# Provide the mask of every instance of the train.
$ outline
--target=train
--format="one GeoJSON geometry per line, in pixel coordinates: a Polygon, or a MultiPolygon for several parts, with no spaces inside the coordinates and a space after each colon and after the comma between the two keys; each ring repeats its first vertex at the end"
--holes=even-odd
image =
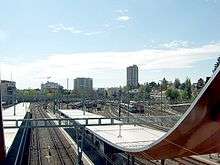
{"type": "Polygon", "coordinates": [[[144,113],[144,104],[140,102],[130,101],[129,107],[128,109],[128,104],[126,103],[121,103],[120,106],[125,109],[132,113],[144,113]]]}
{"type": "Polygon", "coordinates": [[[97,108],[97,110],[101,110],[102,105],[106,104],[105,103],[104,101],[100,100],[86,100],[83,102],[84,101],[78,102],[76,102],[72,104],[72,109],[79,109],[83,107],[84,106],[88,109],[93,108],[97,108]]]}

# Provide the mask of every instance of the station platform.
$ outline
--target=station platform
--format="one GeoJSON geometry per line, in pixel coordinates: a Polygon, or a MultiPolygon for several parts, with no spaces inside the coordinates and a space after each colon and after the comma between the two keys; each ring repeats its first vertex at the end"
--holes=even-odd
{"type": "MultiPolygon", "coordinates": [[[[14,106],[4,109],[3,109],[2,113],[3,117],[3,120],[8,119],[23,119],[25,116],[27,111],[28,113],[29,109],[29,105],[31,104],[27,103],[20,103],[15,106],[16,110],[16,114],[14,116],[14,106]]],[[[12,144],[19,129],[4,129],[4,136],[5,140],[6,154],[7,154],[12,144]]],[[[3,125],[10,124],[9,122],[3,122],[3,125]]]]}
{"type": "MultiPolygon", "coordinates": [[[[147,146],[160,138],[166,134],[166,132],[147,127],[144,127],[136,125],[126,125],[120,125],[122,126],[117,125],[95,126],[86,126],[86,129],[93,134],[108,144],[116,148],[126,152],[137,152],[141,151],[147,147],[147,146]],[[143,139],[144,136],[144,141],[143,139]]],[[[92,113],[86,112],[85,113],[81,110],[77,109],[69,109],[67,110],[58,110],[64,115],[74,119],[79,118],[104,118],[104,116],[98,115],[92,113]]],[[[81,124],[82,121],[79,121],[79,124],[81,124]]],[[[97,120],[95,121],[94,119],[94,122],[97,122],[97,120]]],[[[90,122],[93,122],[92,119],[90,122]]],[[[122,122],[120,121],[115,121],[118,122],[122,122]]]]}

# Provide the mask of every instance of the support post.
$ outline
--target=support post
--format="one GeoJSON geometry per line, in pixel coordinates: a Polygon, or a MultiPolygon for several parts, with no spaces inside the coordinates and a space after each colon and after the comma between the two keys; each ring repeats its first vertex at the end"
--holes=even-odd
{"type": "Polygon", "coordinates": [[[4,164],[4,161],[6,157],[5,142],[4,135],[3,122],[2,109],[3,111],[2,104],[2,98],[1,83],[1,77],[0,79],[0,164],[4,164]]]}
{"type": "Polygon", "coordinates": [[[81,162],[80,155],[80,146],[79,148],[80,143],[78,129],[78,127],[75,127],[76,136],[77,150],[77,154],[78,154],[77,158],[77,162],[78,164],[76,165],[80,165],[80,160],[81,162]]]}
{"type": "Polygon", "coordinates": [[[165,159],[162,159],[161,161],[161,165],[165,165],[165,159]]]}
{"type": "Polygon", "coordinates": [[[56,100],[55,98],[54,102],[53,106],[54,104],[53,109],[53,114],[55,114],[56,104],[56,100]]]}
{"type": "Polygon", "coordinates": [[[127,154],[127,165],[130,165],[130,156],[131,155],[127,154]]]}
{"type": "Polygon", "coordinates": [[[83,126],[81,136],[81,148],[80,146],[81,150],[80,155],[80,160],[81,164],[80,165],[82,164],[82,156],[84,145],[84,139],[85,133],[85,129],[83,126]]]}
{"type": "Polygon", "coordinates": [[[161,83],[161,91],[160,92],[161,96],[160,94],[161,100],[161,112],[163,108],[162,107],[163,102],[162,101],[162,80],[161,83]]]}
{"type": "Polygon", "coordinates": [[[130,122],[129,118],[130,114],[130,98],[128,102],[128,106],[127,117],[128,117],[127,120],[128,124],[130,122]]]}
{"type": "Polygon", "coordinates": [[[118,114],[120,118],[121,116],[121,106],[122,100],[121,93],[122,93],[120,89],[119,92],[119,114],[118,114]]]}
{"type": "Polygon", "coordinates": [[[14,117],[16,114],[16,94],[15,96],[16,92],[16,87],[14,91],[14,88],[12,88],[12,103],[14,107],[14,117]]]}
{"type": "Polygon", "coordinates": [[[85,102],[83,97],[82,109],[83,107],[83,115],[85,115],[85,102]]]}
{"type": "Polygon", "coordinates": [[[16,101],[15,94],[12,88],[12,101],[14,109],[14,117],[16,114],[16,101]]]}
{"type": "Polygon", "coordinates": [[[119,126],[119,133],[118,138],[121,138],[122,137],[121,132],[121,123],[119,126]]]}
{"type": "Polygon", "coordinates": [[[78,130],[76,130],[77,132],[77,144],[78,158],[78,165],[82,165],[83,161],[82,163],[82,156],[84,144],[84,137],[85,133],[85,129],[83,126],[82,130],[80,130],[80,127],[79,130],[83,132],[78,133],[80,132],[78,130]],[[81,138],[82,139],[79,138],[80,136],[81,138]]]}
{"type": "Polygon", "coordinates": [[[131,165],[134,165],[135,161],[135,159],[133,155],[131,158],[131,165]]]}

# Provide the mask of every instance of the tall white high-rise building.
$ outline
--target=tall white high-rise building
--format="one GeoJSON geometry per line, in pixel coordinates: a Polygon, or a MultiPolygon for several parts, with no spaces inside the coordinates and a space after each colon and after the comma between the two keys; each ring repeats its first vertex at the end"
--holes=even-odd
{"type": "Polygon", "coordinates": [[[131,66],[127,67],[127,86],[134,89],[135,88],[137,88],[139,83],[138,82],[138,66],[136,65],[131,66]]]}

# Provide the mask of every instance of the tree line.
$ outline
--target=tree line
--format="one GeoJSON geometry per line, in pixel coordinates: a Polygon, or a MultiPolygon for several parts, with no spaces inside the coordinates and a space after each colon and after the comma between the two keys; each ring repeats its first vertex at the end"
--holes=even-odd
{"type": "MultiPolygon", "coordinates": [[[[171,103],[186,102],[190,102],[194,99],[205,84],[206,81],[201,78],[198,80],[196,84],[192,84],[190,79],[188,78],[183,82],[179,81],[181,80],[177,78],[172,82],[168,81],[165,77],[159,82],[147,82],[143,84],[140,84],[139,87],[136,92],[131,92],[131,89],[127,86],[118,88],[120,92],[119,92],[112,96],[109,95],[107,89],[103,95],[101,96],[94,91],[75,91],[64,90],[52,92],[47,90],[42,92],[40,89],[31,89],[17,90],[17,97],[26,100],[36,98],[58,98],[67,97],[67,99],[70,97],[79,98],[83,98],[94,99],[98,98],[109,99],[118,99],[129,100],[144,101],[151,100],[155,99],[155,95],[165,97],[171,103]]],[[[220,64],[220,57],[218,57],[216,62],[214,66],[213,72],[217,69],[220,64]]]]}

